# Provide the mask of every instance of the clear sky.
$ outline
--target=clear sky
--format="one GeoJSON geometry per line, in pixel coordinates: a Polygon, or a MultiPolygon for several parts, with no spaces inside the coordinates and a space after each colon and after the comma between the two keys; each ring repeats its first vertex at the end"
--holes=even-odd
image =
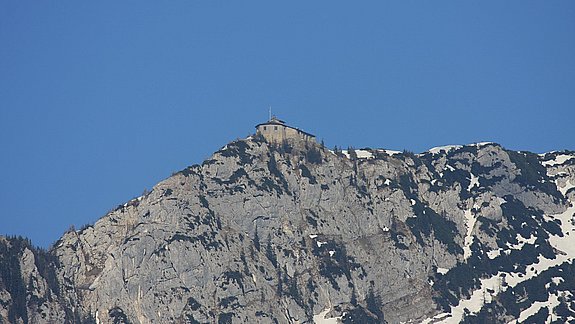
{"type": "Polygon", "coordinates": [[[267,119],[269,105],[280,118],[325,140],[326,145],[383,148],[421,152],[438,145],[493,141],[511,149],[541,152],[575,148],[575,1],[194,1],[27,1],[5,0],[0,2],[0,234],[28,236],[38,245],[47,246],[58,239],[67,228],[94,222],[115,206],[137,196],[174,172],[202,161],[228,142],[254,132],[254,125],[267,119]]]}

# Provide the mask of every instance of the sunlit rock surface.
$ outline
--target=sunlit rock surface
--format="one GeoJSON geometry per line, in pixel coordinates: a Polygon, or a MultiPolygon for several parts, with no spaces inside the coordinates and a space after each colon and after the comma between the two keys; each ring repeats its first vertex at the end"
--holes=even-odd
{"type": "Polygon", "coordinates": [[[575,320],[575,228],[573,222],[575,191],[575,152],[554,152],[543,155],[509,151],[494,143],[441,147],[419,154],[372,149],[331,151],[315,144],[293,143],[273,146],[256,137],[229,143],[201,165],[190,166],[158,184],[146,195],[130,201],[80,231],[69,231],[47,252],[34,249],[25,239],[1,239],[0,322],[41,323],[65,322],[134,323],[370,323],[429,322],[543,322],[548,319],[575,320]]]}

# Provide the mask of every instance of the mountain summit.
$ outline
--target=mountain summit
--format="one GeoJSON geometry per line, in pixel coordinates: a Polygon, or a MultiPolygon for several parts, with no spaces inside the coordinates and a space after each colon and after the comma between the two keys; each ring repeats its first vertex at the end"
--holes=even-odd
{"type": "Polygon", "coordinates": [[[226,145],[201,164],[188,167],[156,185],[149,193],[119,206],[93,224],[78,231],[69,231],[48,251],[37,250],[25,238],[0,238],[0,323],[281,323],[518,322],[568,321],[575,319],[575,225],[575,152],[553,152],[542,155],[507,150],[494,142],[438,148],[419,154],[372,149],[331,151],[316,143],[312,135],[274,120],[258,125],[258,134],[226,145]]]}

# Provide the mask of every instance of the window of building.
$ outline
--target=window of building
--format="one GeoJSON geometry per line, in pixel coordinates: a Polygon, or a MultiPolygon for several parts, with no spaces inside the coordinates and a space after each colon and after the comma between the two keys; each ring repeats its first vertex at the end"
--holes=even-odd
{"type": "Polygon", "coordinates": [[[264,125],[263,130],[267,130],[267,127],[265,126],[264,125]]]}
{"type": "Polygon", "coordinates": [[[274,130],[278,130],[278,127],[276,126],[274,126],[274,130]]]}

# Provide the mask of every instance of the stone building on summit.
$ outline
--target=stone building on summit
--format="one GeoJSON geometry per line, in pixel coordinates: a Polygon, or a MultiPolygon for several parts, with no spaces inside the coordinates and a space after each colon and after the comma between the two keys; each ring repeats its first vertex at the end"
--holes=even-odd
{"type": "Polygon", "coordinates": [[[267,122],[256,125],[257,133],[261,135],[269,142],[281,143],[285,141],[315,141],[315,136],[311,134],[294,127],[285,124],[285,122],[273,116],[267,122]]]}

